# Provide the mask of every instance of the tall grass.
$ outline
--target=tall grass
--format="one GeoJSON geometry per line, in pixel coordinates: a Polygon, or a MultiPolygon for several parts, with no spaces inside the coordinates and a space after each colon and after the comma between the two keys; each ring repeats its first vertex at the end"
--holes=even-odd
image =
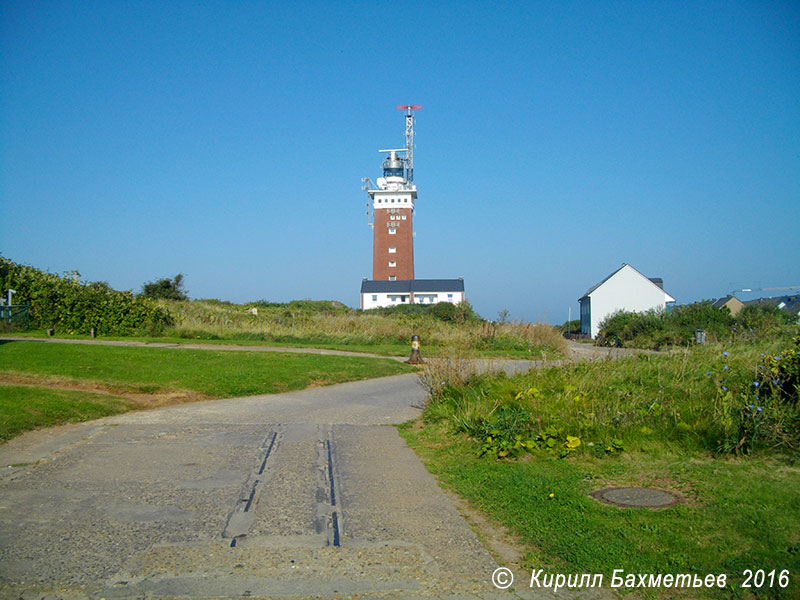
{"type": "Polygon", "coordinates": [[[696,329],[704,330],[708,342],[720,342],[740,339],[752,339],[785,331],[792,326],[792,317],[785,311],[771,305],[747,305],[734,318],[727,307],[715,308],[709,300],[676,307],[670,311],[652,310],[640,313],[620,311],[608,316],[601,324],[596,344],[608,346],[619,345],[634,347],[658,349],[664,347],[693,343],[696,329]]]}
{"type": "Polygon", "coordinates": [[[500,454],[504,443],[512,443],[503,456],[526,451],[525,443],[564,453],[578,449],[602,454],[618,452],[624,448],[650,449],[674,446],[695,451],[714,451],[744,453],[777,447],[794,452],[800,443],[800,409],[798,405],[797,372],[800,361],[800,339],[779,338],[758,343],[713,344],[664,355],[644,354],[615,361],[596,361],[537,371],[512,378],[472,375],[465,383],[447,383],[432,395],[424,416],[429,421],[448,421],[456,431],[467,433],[479,443],[494,442],[487,450],[500,454]],[[568,436],[582,440],[580,445],[567,446],[568,436]]]}
{"type": "Polygon", "coordinates": [[[408,346],[412,335],[421,335],[424,352],[434,349],[443,350],[455,347],[486,351],[533,353],[547,352],[566,353],[566,343],[555,328],[541,323],[491,323],[475,318],[469,319],[460,323],[438,319],[431,311],[392,314],[355,311],[335,302],[316,303],[304,302],[281,304],[258,303],[239,305],[212,300],[197,300],[189,302],[161,301],[177,322],[171,334],[186,338],[205,339],[257,340],[267,342],[367,346],[390,345],[408,346]]]}

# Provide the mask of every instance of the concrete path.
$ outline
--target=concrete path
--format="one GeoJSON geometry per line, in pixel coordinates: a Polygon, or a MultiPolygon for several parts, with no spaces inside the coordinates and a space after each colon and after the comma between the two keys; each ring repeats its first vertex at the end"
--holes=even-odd
{"type": "Polygon", "coordinates": [[[422,464],[390,425],[417,417],[424,394],[413,374],[288,393],[187,404],[25,434],[0,447],[0,598],[160,598],[164,597],[373,598],[379,599],[551,597],[520,587],[518,592],[497,591],[490,582],[496,563],[422,464]]]}

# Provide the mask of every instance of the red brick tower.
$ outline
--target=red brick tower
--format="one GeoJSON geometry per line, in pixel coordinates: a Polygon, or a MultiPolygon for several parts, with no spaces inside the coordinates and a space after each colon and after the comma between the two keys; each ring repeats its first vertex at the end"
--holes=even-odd
{"type": "Polygon", "coordinates": [[[383,176],[377,179],[377,185],[374,190],[370,184],[366,189],[370,197],[374,216],[373,259],[373,281],[397,281],[414,279],[413,219],[414,207],[417,196],[416,186],[413,182],[413,157],[414,117],[412,109],[421,107],[413,106],[397,107],[406,110],[406,149],[379,150],[390,153],[383,162],[383,176]],[[400,157],[398,152],[404,152],[406,156],[400,157]]]}

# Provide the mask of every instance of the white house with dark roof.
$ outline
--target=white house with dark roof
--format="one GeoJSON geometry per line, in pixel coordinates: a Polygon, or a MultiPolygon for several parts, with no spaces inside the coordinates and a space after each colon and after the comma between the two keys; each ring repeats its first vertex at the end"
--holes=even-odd
{"type": "Polygon", "coordinates": [[[664,291],[661,278],[648,278],[630,265],[624,263],[621,267],[586,292],[580,299],[581,333],[596,339],[601,322],[607,317],[618,311],[635,312],[645,312],[652,309],[666,309],[667,303],[675,302],[674,298],[664,291]]]}
{"type": "Polygon", "coordinates": [[[402,304],[435,304],[441,302],[449,302],[453,304],[457,304],[465,300],[465,293],[464,282],[462,278],[456,279],[424,279],[402,280],[373,280],[363,279],[361,287],[361,309],[366,310],[381,307],[394,306],[402,304]]]}

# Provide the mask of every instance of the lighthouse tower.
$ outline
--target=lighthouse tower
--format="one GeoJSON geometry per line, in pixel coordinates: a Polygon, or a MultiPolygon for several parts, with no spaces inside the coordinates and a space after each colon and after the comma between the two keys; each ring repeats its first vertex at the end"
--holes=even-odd
{"type": "Polygon", "coordinates": [[[369,224],[373,229],[373,265],[372,280],[364,279],[361,286],[361,309],[368,309],[409,303],[430,304],[441,302],[459,303],[466,299],[463,279],[415,279],[413,218],[417,192],[414,182],[414,111],[422,107],[414,105],[403,105],[396,108],[405,111],[405,148],[378,150],[386,155],[382,165],[383,172],[374,185],[369,178],[362,179],[363,188],[368,194],[367,214],[373,217],[369,224]]]}
{"type": "Polygon", "coordinates": [[[400,106],[405,110],[406,132],[406,147],[401,149],[387,149],[378,151],[387,155],[382,165],[384,176],[377,178],[375,189],[368,179],[366,189],[370,199],[373,219],[373,280],[378,281],[414,280],[413,216],[417,192],[413,179],[413,164],[414,110],[419,106],[400,106]]]}

